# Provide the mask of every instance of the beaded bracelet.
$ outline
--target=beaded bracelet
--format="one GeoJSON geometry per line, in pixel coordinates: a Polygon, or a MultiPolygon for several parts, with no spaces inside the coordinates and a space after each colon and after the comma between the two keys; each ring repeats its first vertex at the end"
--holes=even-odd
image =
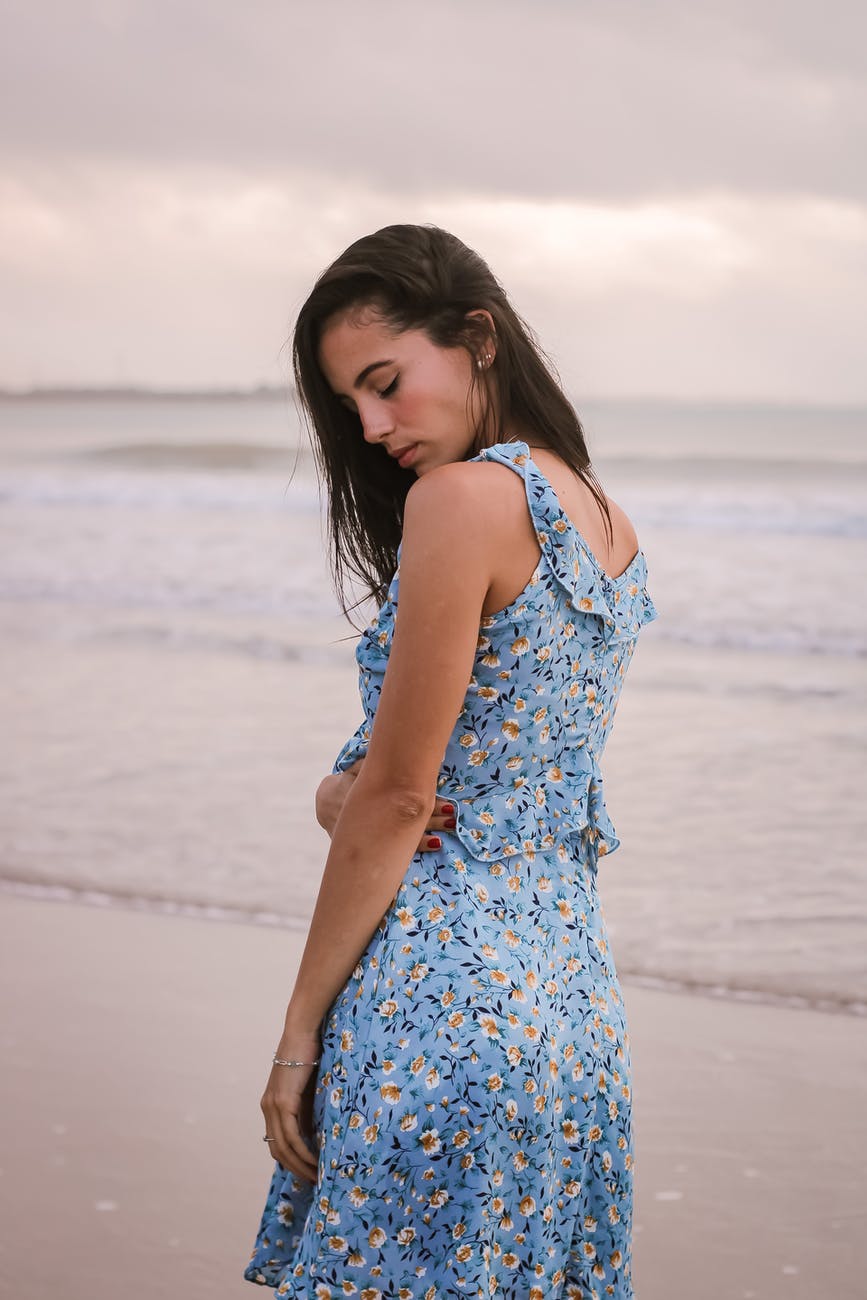
{"type": "Polygon", "coordinates": [[[272,1060],[272,1065],[291,1067],[310,1066],[319,1064],[320,1057],[310,1062],[280,1059],[275,1055],[272,1060]]]}

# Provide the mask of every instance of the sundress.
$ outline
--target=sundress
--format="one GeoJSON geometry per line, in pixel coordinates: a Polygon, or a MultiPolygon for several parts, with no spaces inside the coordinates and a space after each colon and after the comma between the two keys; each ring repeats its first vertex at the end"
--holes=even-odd
{"type": "MultiPolygon", "coordinates": [[[[640,628],[658,615],[646,588],[646,559],[641,549],[619,577],[609,577],[564,512],[524,441],[496,443],[474,458],[504,464],[522,477],[540,548],[538,564],[525,589],[507,608],[481,619],[474,670],[439,773],[437,793],[455,805],[457,828],[440,834],[442,848],[414,855],[392,902],[348,981],[325,1015],[313,1111],[318,1170],[315,1187],[276,1163],[246,1277],[294,1300],[446,1300],[452,1296],[477,1300],[627,1300],[632,1294],[630,1241],[633,1194],[630,1057],[623,1002],[597,891],[597,861],[620,846],[605,805],[599,764],[640,628]]],[[[383,604],[356,647],[365,719],[335,760],[341,772],[365,754],[388,659],[398,607],[399,565],[383,604]]]]}

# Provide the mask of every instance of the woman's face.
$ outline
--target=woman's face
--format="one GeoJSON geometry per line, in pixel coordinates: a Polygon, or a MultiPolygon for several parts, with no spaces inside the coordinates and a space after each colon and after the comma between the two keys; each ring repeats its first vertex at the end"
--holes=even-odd
{"type": "Polygon", "coordinates": [[[404,467],[420,476],[437,466],[465,459],[471,447],[481,413],[479,397],[473,386],[474,361],[463,348],[442,348],[433,343],[424,331],[415,329],[395,333],[371,307],[339,315],[326,324],[320,341],[319,364],[328,384],[341,401],[360,418],[364,439],[380,445],[404,467]]]}

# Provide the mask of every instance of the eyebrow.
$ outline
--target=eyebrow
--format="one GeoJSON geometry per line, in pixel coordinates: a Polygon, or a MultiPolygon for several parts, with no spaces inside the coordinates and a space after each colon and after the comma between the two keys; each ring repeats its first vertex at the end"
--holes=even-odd
{"type": "Polygon", "coordinates": [[[366,378],[374,371],[380,368],[394,364],[393,360],[383,360],[372,363],[364,368],[358,375],[353,384],[353,388],[357,390],[361,387],[366,378]]]}

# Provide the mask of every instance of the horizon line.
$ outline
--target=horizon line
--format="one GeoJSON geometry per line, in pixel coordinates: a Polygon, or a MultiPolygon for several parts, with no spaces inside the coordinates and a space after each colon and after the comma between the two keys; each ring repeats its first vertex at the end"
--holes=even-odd
{"type": "MultiPolygon", "coordinates": [[[[100,400],[119,399],[149,401],[170,400],[208,400],[212,401],[279,400],[297,396],[293,384],[272,384],[263,382],[251,385],[174,387],[144,384],[52,384],[11,387],[0,386],[0,401],[61,400],[100,400]]],[[[582,396],[581,405],[608,404],[698,407],[702,406],[857,411],[867,409],[867,399],[838,401],[817,398],[803,399],[774,396],[684,396],[653,394],[621,395],[596,394],[582,396]]]]}

